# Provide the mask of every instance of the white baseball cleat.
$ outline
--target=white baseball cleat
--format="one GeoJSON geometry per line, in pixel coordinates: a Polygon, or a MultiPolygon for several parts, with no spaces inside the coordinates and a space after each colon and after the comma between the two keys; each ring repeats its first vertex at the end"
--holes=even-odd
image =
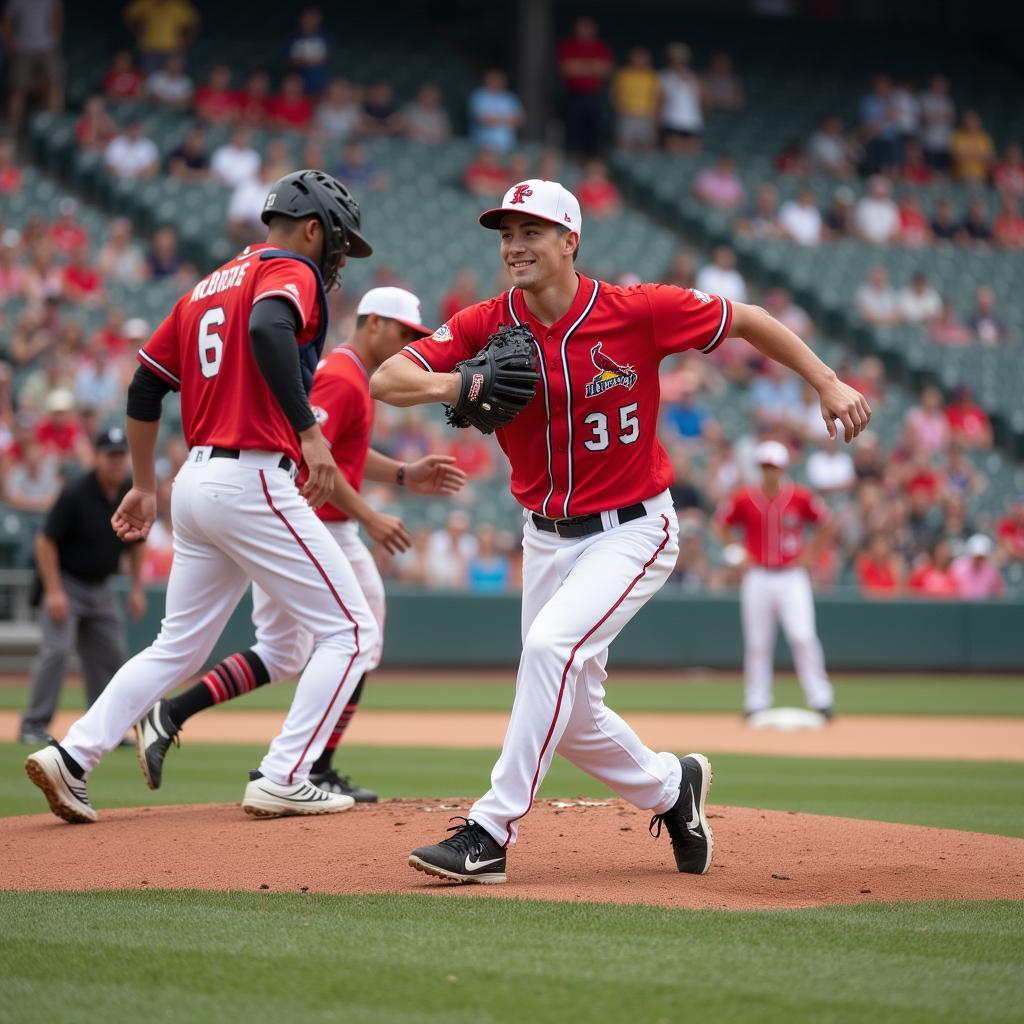
{"type": "Polygon", "coordinates": [[[259,771],[252,771],[241,804],[243,810],[249,815],[266,818],[284,816],[315,815],[338,813],[350,809],[356,802],[351,796],[327,792],[306,781],[289,785],[278,784],[266,778],[259,771]]]}
{"type": "Polygon", "coordinates": [[[70,823],[92,823],[97,821],[98,815],[89,802],[85,782],[75,777],[68,769],[56,745],[52,745],[32,754],[26,759],[25,768],[27,776],[45,795],[52,813],[70,823]]]}

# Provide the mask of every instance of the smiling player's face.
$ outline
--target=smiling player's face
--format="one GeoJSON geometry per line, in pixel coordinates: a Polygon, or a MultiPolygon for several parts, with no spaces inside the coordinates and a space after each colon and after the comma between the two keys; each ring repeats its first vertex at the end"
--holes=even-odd
{"type": "Polygon", "coordinates": [[[526,290],[542,287],[558,275],[571,272],[571,255],[577,242],[575,233],[562,230],[556,225],[527,215],[515,213],[503,217],[499,232],[501,257],[514,286],[526,290]]]}

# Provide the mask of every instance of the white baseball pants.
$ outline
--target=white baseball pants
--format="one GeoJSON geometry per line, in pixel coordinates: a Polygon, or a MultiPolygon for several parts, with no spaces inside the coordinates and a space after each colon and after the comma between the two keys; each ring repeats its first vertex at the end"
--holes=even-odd
{"type": "Polygon", "coordinates": [[[286,720],[259,767],[269,780],[285,785],[306,778],[378,643],[378,628],[352,571],[335,541],[299,493],[290,474],[279,467],[280,453],[244,451],[239,459],[211,458],[208,446],[192,449],[173,486],[174,557],[167,588],[166,610],[160,633],[150,647],[125,663],[90,710],[71,727],[61,746],[88,772],[118,743],[133,724],[158,698],[200,669],[251,579],[311,632],[315,649],[301,677],[286,720]]]}
{"type": "Polygon", "coordinates": [[[741,614],[744,638],[745,712],[751,713],[770,708],[773,702],[772,689],[773,659],[777,626],[780,621],[793,655],[795,667],[809,706],[818,709],[832,706],[834,699],[832,686],[826,674],[822,645],[817,637],[812,587],[806,570],[800,567],[771,571],[755,566],[746,571],[741,587],[741,614]]]}
{"type": "MultiPolygon", "coordinates": [[[[256,638],[253,649],[267,669],[272,683],[298,675],[308,660],[314,647],[314,637],[305,626],[305,619],[296,620],[289,608],[273,600],[265,590],[254,583],[252,590],[253,616],[256,638]]],[[[377,668],[381,660],[386,609],[384,584],[372,555],[360,538],[357,522],[352,521],[326,521],[324,525],[349,563],[376,624],[378,638],[362,670],[368,673],[377,668]]]]}
{"type": "Polygon", "coordinates": [[[676,561],[678,522],[667,491],[646,503],[649,515],[584,538],[566,539],[537,529],[527,514],[524,534],[522,629],[523,647],[514,702],[502,752],[491,774],[491,788],[473,807],[468,815],[506,847],[516,841],[519,820],[528,812],[556,751],[635,805],[661,814],[676,803],[682,774],[676,754],[655,752],[646,747],[626,722],[604,704],[607,655],[610,643],[667,579],[676,561]]]}

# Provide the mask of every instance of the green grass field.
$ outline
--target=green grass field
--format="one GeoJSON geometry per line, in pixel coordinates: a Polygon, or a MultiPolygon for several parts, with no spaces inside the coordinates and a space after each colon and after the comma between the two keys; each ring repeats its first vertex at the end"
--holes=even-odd
{"type": "MultiPolygon", "coordinates": [[[[800,1022],[1004,1022],[1024,1020],[1024,904],[1005,902],[883,904],[778,912],[688,911],[592,904],[450,898],[446,894],[363,896],[138,891],[65,894],[0,892],[0,1021],[186,1022],[223,1020],[395,1024],[517,1022],[685,1022],[692,1018],[777,1024],[800,1022]]],[[[712,802],[957,828],[1024,837],[1024,764],[818,759],[725,755],[710,751],[716,771],[712,802]]],[[[114,750],[90,778],[90,791],[97,807],[239,801],[248,770],[262,757],[262,746],[192,744],[170,753],[163,790],[145,789],[132,749],[114,750]]],[[[1024,716],[1024,685],[1007,677],[932,680],[898,677],[838,679],[839,707],[847,712],[1024,716]]],[[[345,746],[339,768],[387,796],[472,796],[485,787],[495,751],[345,746]]],[[[367,689],[367,709],[502,710],[511,702],[511,682],[386,679],[367,689]]],[[[644,678],[611,682],[608,702],[622,710],[737,711],[739,680],[644,678]]],[[[22,774],[27,747],[0,742],[0,816],[43,812],[43,800],[22,774]]],[[[604,796],[606,789],[557,758],[541,796],[604,796]]],[[[290,687],[266,687],[233,706],[285,708],[290,687]]],[[[19,708],[25,698],[22,686],[0,686],[0,707],[19,708]]],[[[782,680],[778,703],[802,703],[794,682],[782,680]]],[[[64,706],[74,707],[81,695],[70,686],[64,706]]],[[[698,718],[692,745],[700,748],[698,718]]]]}
{"type": "Polygon", "coordinates": [[[0,1020],[145,1022],[244,1020],[247,1024],[344,1021],[353,1024],[638,1021],[669,1024],[701,1019],[729,1022],[827,1021],[914,1024],[1019,1021],[1024,991],[1024,944],[1018,906],[1005,903],[940,903],[764,913],[691,912],[585,904],[449,899],[439,896],[330,897],[314,895],[108,892],[74,896],[0,893],[0,981],[4,995],[0,1020]]]}
{"type": "MultiPolygon", "coordinates": [[[[880,675],[876,676],[839,676],[835,680],[839,713],[1024,716],[1024,687],[1020,678],[1009,676],[955,676],[880,675]]],[[[487,676],[481,681],[458,673],[452,682],[439,675],[424,676],[422,680],[410,680],[409,675],[382,672],[372,677],[361,706],[371,710],[508,710],[512,701],[514,672],[487,676]]],[[[621,675],[612,670],[607,686],[609,705],[620,711],[738,712],[742,706],[742,685],[739,675],[621,675]]],[[[216,713],[229,713],[232,708],[287,710],[294,689],[291,683],[263,687],[239,700],[216,709],[216,713]]],[[[803,706],[803,693],[791,676],[780,675],[776,688],[776,704],[803,706]]],[[[23,684],[0,684],[0,710],[22,710],[27,692],[23,684]]],[[[71,684],[66,687],[60,707],[75,710],[83,707],[81,687],[71,684]]]]}

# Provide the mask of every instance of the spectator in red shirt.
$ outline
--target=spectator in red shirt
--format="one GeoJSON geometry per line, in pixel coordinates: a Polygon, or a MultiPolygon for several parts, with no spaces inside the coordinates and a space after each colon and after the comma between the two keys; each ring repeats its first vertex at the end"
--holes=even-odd
{"type": "Polygon", "coordinates": [[[302,75],[296,73],[289,73],[282,79],[281,92],[270,100],[268,111],[270,124],[281,129],[306,130],[311,122],[314,108],[312,100],[304,95],[302,75]]]}
{"type": "Polygon", "coordinates": [[[458,312],[477,301],[478,293],[476,276],[473,270],[466,269],[459,272],[454,279],[451,289],[443,296],[440,306],[440,323],[446,323],[458,312]]]}
{"type": "Polygon", "coordinates": [[[36,438],[45,450],[54,454],[63,461],[70,461],[77,458],[80,463],[87,464],[89,460],[90,448],[88,439],[82,430],[74,412],[74,397],[72,392],[65,388],[59,388],[50,393],[46,401],[46,414],[38,424],[36,438]]]}
{"type": "Polygon", "coordinates": [[[142,99],[144,79],[142,72],[135,64],[133,53],[129,50],[120,50],[115,53],[111,66],[102,79],[103,95],[112,102],[142,99]]]}
{"type": "Polygon", "coordinates": [[[944,539],[938,539],[932,543],[927,554],[911,573],[908,583],[909,588],[915,595],[929,598],[946,599],[955,597],[957,592],[957,584],[950,570],[952,555],[949,543],[944,539]]]}
{"type": "Polygon", "coordinates": [[[1024,561],[1024,492],[1015,496],[1009,513],[999,520],[997,527],[997,535],[1000,551],[1003,558],[1010,561],[1024,561]]]}
{"type": "Polygon", "coordinates": [[[929,244],[931,240],[931,231],[928,219],[923,214],[918,197],[913,193],[908,193],[899,204],[899,228],[898,239],[904,245],[910,247],[921,247],[929,244]]]}
{"type": "Polygon", "coordinates": [[[904,584],[905,570],[901,556],[893,550],[888,536],[880,531],[869,536],[865,549],[855,560],[855,572],[862,594],[871,597],[884,597],[893,596],[901,590],[904,584]]]}
{"type": "Polygon", "coordinates": [[[211,124],[232,122],[238,117],[239,105],[236,95],[231,90],[231,70],[225,65],[217,65],[212,68],[207,81],[195,91],[195,112],[200,119],[211,124]]]}
{"type": "Polygon", "coordinates": [[[570,153],[587,156],[595,155],[603,149],[604,108],[607,83],[614,69],[614,55],[609,45],[599,38],[597,24],[591,17],[577,18],[572,36],[559,43],[557,55],[558,67],[565,94],[565,126],[566,148],[570,153]]]}
{"type": "Polygon", "coordinates": [[[1004,196],[1000,210],[993,224],[993,232],[995,240],[1002,247],[1012,249],[1024,248],[1024,219],[1021,215],[1017,199],[1007,192],[1004,196]]]}
{"type": "Polygon", "coordinates": [[[235,106],[241,123],[251,127],[261,127],[268,119],[271,100],[271,84],[269,75],[265,72],[259,71],[248,75],[244,88],[235,94],[235,106]]]}
{"type": "Polygon", "coordinates": [[[117,134],[118,130],[115,123],[106,111],[104,99],[99,94],[87,97],[83,107],[83,113],[76,123],[75,130],[75,137],[78,148],[88,150],[105,149],[107,145],[117,134]]]}
{"type": "Polygon", "coordinates": [[[614,183],[609,179],[606,165],[602,160],[594,159],[586,163],[583,177],[577,185],[575,192],[582,210],[591,217],[600,219],[615,216],[621,208],[620,194],[614,183]]]}
{"type": "Polygon", "coordinates": [[[992,174],[993,185],[1004,195],[1019,197],[1024,197],[1024,158],[1020,144],[1012,143],[1006,146],[1003,160],[994,167],[992,174]]]}
{"type": "Polygon", "coordinates": [[[485,147],[480,150],[475,159],[464,171],[464,186],[471,193],[478,196],[490,198],[501,194],[507,187],[507,171],[501,163],[496,152],[492,149],[485,147]]]}
{"type": "Polygon", "coordinates": [[[929,503],[934,503],[940,496],[944,489],[944,482],[942,476],[934,467],[931,462],[931,456],[927,450],[922,448],[914,453],[910,464],[906,470],[903,487],[908,496],[919,494],[923,495],[929,503]]]}
{"type": "Polygon", "coordinates": [[[59,216],[49,227],[48,234],[58,254],[65,256],[89,243],[89,238],[88,234],[77,218],[78,208],[78,202],[71,198],[63,198],[58,205],[59,216]]]}
{"type": "Polygon", "coordinates": [[[457,468],[461,469],[472,480],[489,480],[495,476],[495,464],[490,442],[476,431],[461,430],[456,432],[456,436],[446,445],[445,454],[455,458],[457,468]]]}
{"type": "Polygon", "coordinates": [[[8,196],[17,194],[21,191],[22,177],[21,169],[14,163],[12,143],[5,139],[0,139],[0,195],[8,196]]]}
{"type": "Polygon", "coordinates": [[[63,296],[66,301],[72,304],[94,307],[100,304],[103,298],[103,284],[101,276],[97,268],[89,264],[89,246],[87,240],[76,246],[72,252],[69,261],[63,269],[63,296]]]}
{"type": "Polygon", "coordinates": [[[992,445],[992,429],[990,421],[984,410],[972,400],[970,389],[962,384],[954,393],[953,400],[946,406],[946,414],[953,436],[957,438],[969,449],[989,449],[992,445]]]}
{"type": "Polygon", "coordinates": [[[934,171],[925,161],[924,151],[920,143],[914,139],[908,139],[905,144],[903,162],[898,171],[898,177],[903,181],[909,184],[920,185],[929,185],[934,179],[934,171]]]}

